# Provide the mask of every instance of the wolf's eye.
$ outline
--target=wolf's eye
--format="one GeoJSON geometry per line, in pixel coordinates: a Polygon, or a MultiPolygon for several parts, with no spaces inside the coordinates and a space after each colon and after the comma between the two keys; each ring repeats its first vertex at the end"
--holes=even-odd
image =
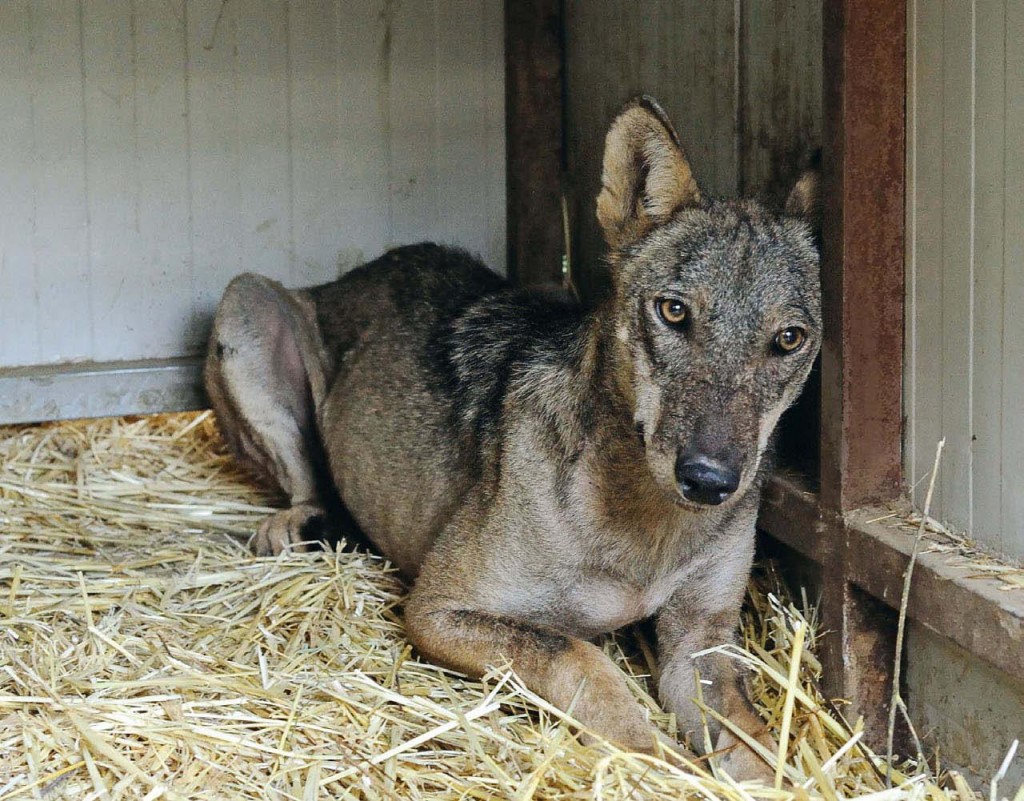
{"type": "Polygon", "coordinates": [[[680,326],[687,320],[687,310],[686,306],[682,301],[672,298],[660,298],[656,302],[659,315],[664,322],[672,326],[680,326]]]}
{"type": "Polygon", "coordinates": [[[795,327],[789,327],[779,332],[776,336],[773,343],[776,350],[782,354],[790,354],[800,349],[803,345],[806,339],[806,333],[803,328],[795,327]]]}

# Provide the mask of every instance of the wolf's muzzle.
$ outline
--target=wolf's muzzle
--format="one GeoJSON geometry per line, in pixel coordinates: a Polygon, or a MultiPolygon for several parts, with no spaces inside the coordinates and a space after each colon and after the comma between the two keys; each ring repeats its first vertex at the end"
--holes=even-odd
{"type": "Polygon", "coordinates": [[[724,502],[739,486],[740,477],[738,472],[721,462],[703,454],[681,454],[676,460],[675,473],[681,494],[689,501],[706,505],[718,505],[724,502]]]}

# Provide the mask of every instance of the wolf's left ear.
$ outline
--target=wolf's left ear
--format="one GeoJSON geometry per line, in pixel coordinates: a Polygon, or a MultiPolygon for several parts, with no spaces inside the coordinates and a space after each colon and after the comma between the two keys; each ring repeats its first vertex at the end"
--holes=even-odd
{"type": "Polygon", "coordinates": [[[602,176],[602,188],[597,200],[597,216],[607,242],[612,250],[624,247],[635,241],[653,227],[668,220],[678,208],[700,204],[701,194],[677,136],[666,114],[652,98],[644,96],[631,101],[614,120],[606,137],[602,176]]]}
{"type": "Polygon", "coordinates": [[[814,155],[811,164],[801,175],[787,198],[784,209],[786,215],[804,218],[810,223],[815,232],[821,231],[822,218],[820,151],[814,155]]]}

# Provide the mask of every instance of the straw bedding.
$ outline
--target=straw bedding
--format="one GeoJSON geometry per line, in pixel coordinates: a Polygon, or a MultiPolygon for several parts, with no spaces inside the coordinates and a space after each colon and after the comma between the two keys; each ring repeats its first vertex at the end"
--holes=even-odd
{"type": "MultiPolygon", "coordinates": [[[[925,765],[901,764],[888,791],[883,768],[814,687],[820,667],[813,655],[815,620],[811,611],[768,593],[766,581],[754,582],[744,622],[746,647],[732,652],[750,671],[755,694],[775,732],[787,731],[781,789],[738,784],[701,763],[685,769],[658,759],[625,754],[611,746],[581,747],[573,722],[522,687],[505,664],[478,682],[419,661],[402,635],[402,583],[382,559],[362,553],[323,553],[258,560],[248,555],[245,540],[274,502],[231,466],[208,413],[0,429],[0,798],[417,799],[876,798],[966,798],[971,792],[958,776],[937,785],[925,765]]],[[[647,695],[651,648],[640,635],[609,638],[605,647],[630,672],[638,698],[669,733],[674,724],[647,695]]]]}

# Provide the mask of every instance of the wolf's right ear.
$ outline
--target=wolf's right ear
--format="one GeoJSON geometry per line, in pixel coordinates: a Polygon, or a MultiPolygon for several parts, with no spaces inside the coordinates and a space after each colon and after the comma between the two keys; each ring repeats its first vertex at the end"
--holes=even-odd
{"type": "Polygon", "coordinates": [[[652,98],[644,96],[631,101],[613,121],[606,138],[602,175],[602,188],[597,200],[597,216],[607,242],[612,251],[627,246],[642,236],[653,227],[668,220],[680,207],[698,205],[701,201],[701,194],[678,138],[666,114],[652,98]]]}
{"type": "Polygon", "coordinates": [[[803,218],[810,223],[815,232],[820,232],[822,221],[821,179],[821,151],[817,150],[813,155],[810,163],[797,180],[786,201],[784,211],[786,215],[803,218]]]}

